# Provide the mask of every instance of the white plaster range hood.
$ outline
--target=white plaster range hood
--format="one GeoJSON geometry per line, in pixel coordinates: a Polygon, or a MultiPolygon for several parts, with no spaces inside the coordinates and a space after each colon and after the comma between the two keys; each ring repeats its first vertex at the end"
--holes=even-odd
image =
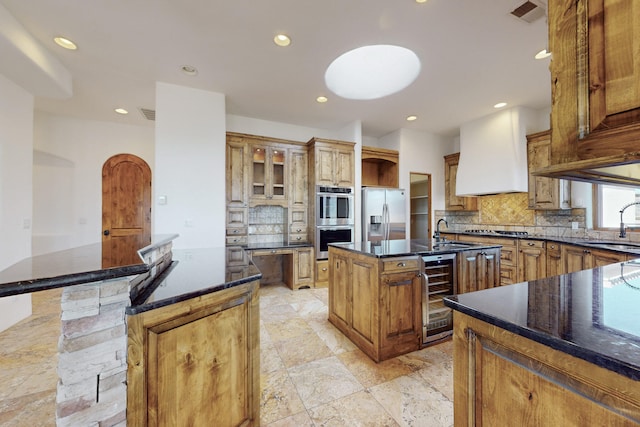
{"type": "Polygon", "coordinates": [[[526,134],[539,130],[533,128],[537,120],[537,111],[523,107],[515,107],[492,114],[462,125],[460,129],[460,156],[456,179],[456,195],[461,196],[467,196],[517,192],[526,192],[528,188],[526,134]]]}

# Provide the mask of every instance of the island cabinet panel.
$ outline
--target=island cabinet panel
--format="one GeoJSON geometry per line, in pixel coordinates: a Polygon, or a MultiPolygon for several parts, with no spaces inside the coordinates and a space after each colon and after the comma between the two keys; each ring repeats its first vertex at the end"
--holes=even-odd
{"type": "Polygon", "coordinates": [[[384,359],[415,350],[417,341],[422,329],[421,312],[414,302],[421,299],[421,276],[414,271],[409,271],[400,273],[383,274],[380,288],[381,314],[381,337],[382,343],[381,358],[384,359]]]}
{"type": "Polygon", "coordinates": [[[546,277],[550,277],[560,275],[563,271],[561,249],[561,245],[558,243],[549,242],[547,245],[546,256],[546,277]]]}
{"type": "Polygon", "coordinates": [[[248,283],[128,317],[127,425],[135,426],[198,425],[259,426],[259,344],[258,281],[248,283]]]}
{"type": "Polygon", "coordinates": [[[351,321],[351,278],[348,258],[338,253],[330,253],[329,262],[331,265],[329,281],[332,285],[329,294],[329,319],[339,330],[350,329],[351,321]]]}
{"type": "Polygon", "coordinates": [[[381,259],[329,246],[329,321],[336,327],[374,361],[378,362],[419,349],[421,344],[421,278],[420,273],[421,261],[418,256],[406,256],[381,259]]]}
{"type": "Polygon", "coordinates": [[[520,425],[535,426],[636,426],[640,421],[640,389],[637,382],[613,372],[461,313],[454,311],[454,425],[458,427],[475,425],[494,426],[520,425]]]}

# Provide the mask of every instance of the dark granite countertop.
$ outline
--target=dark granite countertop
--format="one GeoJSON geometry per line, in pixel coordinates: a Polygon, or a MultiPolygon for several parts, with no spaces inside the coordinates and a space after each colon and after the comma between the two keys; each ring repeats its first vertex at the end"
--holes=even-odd
{"type": "Polygon", "coordinates": [[[173,264],[163,272],[146,291],[137,296],[126,310],[127,314],[131,315],[172,304],[192,298],[260,279],[262,275],[245,252],[243,260],[227,260],[227,248],[223,247],[217,248],[187,249],[173,249],[173,264]]]}
{"type": "Polygon", "coordinates": [[[447,242],[438,244],[429,239],[407,239],[403,240],[386,240],[378,242],[333,243],[329,245],[366,255],[380,258],[402,256],[419,255],[423,256],[436,254],[453,253],[471,249],[479,249],[498,248],[502,246],[498,245],[488,245],[468,243],[447,242]]]}
{"type": "Polygon", "coordinates": [[[640,380],[640,260],[634,260],[569,274],[448,297],[444,300],[447,306],[473,317],[623,375],[635,380],[640,380]]]}
{"type": "Polygon", "coordinates": [[[143,261],[144,254],[156,247],[175,239],[178,235],[158,235],[153,237],[150,245],[126,256],[119,254],[118,259],[103,259],[102,242],[27,258],[15,264],[0,272],[0,297],[34,292],[73,285],[145,273],[150,269],[143,261]]]}
{"type": "Polygon", "coordinates": [[[312,247],[313,245],[307,242],[301,243],[294,243],[272,242],[268,242],[266,243],[256,243],[243,246],[244,249],[249,250],[259,250],[282,249],[293,249],[303,247],[312,247]]]}
{"type": "Polygon", "coordinates": [[[450,234],[499,238],[505,238],[529,240],[542,240],[552,242],[581,246],[593,249],[602,249],[640,256],[640,242],[632,242],[627,239],[620,239],[614,240],[572,237],[559,237],[535,235],[531,234],[527,235],[519,235],[501,234],[488,232],[486,233],[476,232],[446,231],[445,234],[450,234]]]}

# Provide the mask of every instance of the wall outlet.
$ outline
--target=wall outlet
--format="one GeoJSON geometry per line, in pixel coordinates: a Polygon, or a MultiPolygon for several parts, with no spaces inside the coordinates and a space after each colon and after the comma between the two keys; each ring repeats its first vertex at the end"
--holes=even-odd
{"type": "Polygon", "coordinates": [[[579,227],[579,223],[575,221],[571,223],[571,226],[573,230],[577,230],[579,227]]]}

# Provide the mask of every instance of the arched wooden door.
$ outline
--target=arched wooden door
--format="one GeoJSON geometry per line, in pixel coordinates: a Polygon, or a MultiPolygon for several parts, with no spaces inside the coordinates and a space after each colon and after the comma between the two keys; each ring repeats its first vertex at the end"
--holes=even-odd
{"type": "Polygon", "coordinates": [[[110,158],[104,163],[102,171],[102,224],[103,228],[102,245],[103,268],[114,266],[133,264],[139,264],[141,260],[137,254],[138,250],[150,244],[151,240],[151,170],[145,161],[134,155],[128,154],[119,154],[110,158]]]}

